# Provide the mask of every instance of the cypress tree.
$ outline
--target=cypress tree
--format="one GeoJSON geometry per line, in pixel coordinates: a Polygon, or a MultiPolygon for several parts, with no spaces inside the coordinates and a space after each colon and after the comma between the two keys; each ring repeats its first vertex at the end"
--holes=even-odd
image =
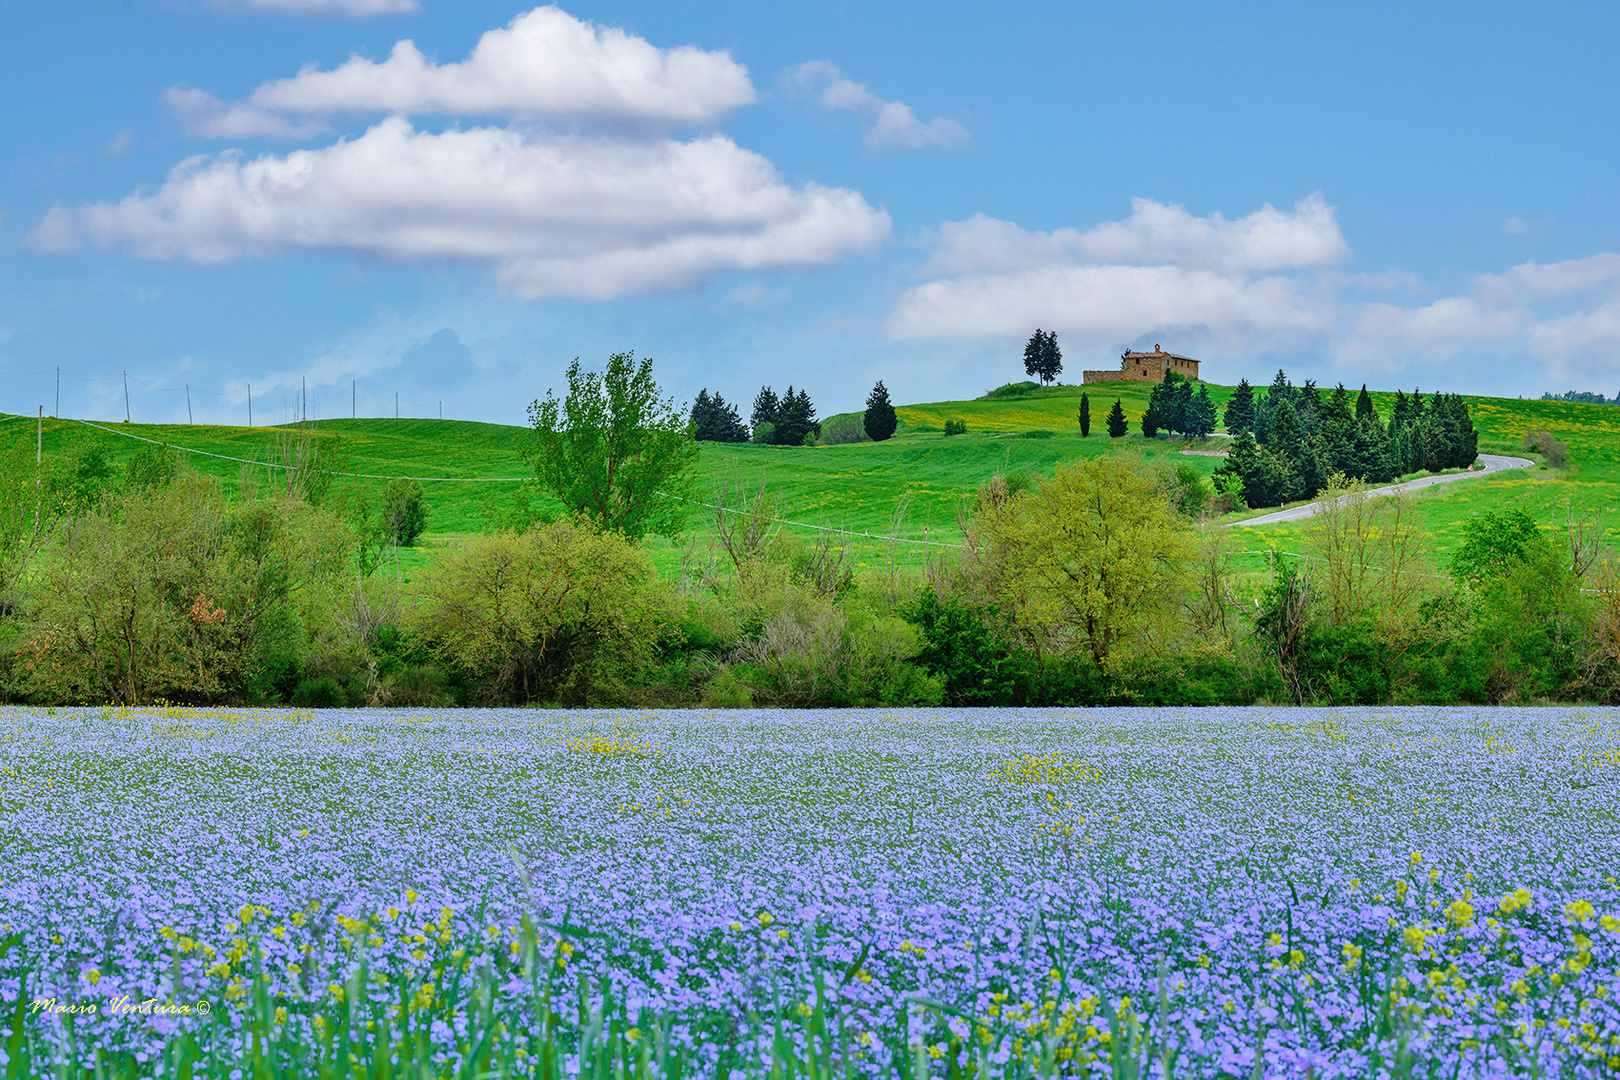
{"type": "Polygon", "coordinates": [[[1088,437],[1091,425],[1091,417],[1088,393],[1082,392],[1078,416],[1078,420],[1082,437],[1088,437]]]}
{"type": "Polygon", "coordinates": [[[1128,421],[1123,411],[1121,399],[1117,398],[1106,418],[1106,427],[1111,438],[1118,438],[1124,436],[1128,430],[1128,421]]]}
{"type": "Polygon", "coordinates": [[[884,441],[892,437],[897,428],[897,415],[883,383],[880,379],[867,398],[863,424],[864,432],[875,442],[884,441]]]}

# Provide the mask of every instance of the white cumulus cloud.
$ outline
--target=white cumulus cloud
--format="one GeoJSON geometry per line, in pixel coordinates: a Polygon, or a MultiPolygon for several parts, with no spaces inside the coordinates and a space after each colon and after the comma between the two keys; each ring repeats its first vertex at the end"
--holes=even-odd
{"type": "Polygon", "coordinates": [[[292,77],[262,84],[242,102],[222,102],[201,91],[175,88],[165,98],[193,133],[215,137],[299,137],[325,127],[324,117],[340,114],[452,115],[578,121],[656,128],[713,123],[757,96],[745,68],[725,53],[691,47],[661,48],[621,30],[582,21],[551,5],[520,14],[503,28],[486,32],[465,60],[441,65],[428,59],[411,40],[398,41],[388,58],[380,62],[356,56],[330,70],[308,67],[292,77]]]}
{"type": "Polygon", "coordinates": [[[852,112],[868,119],[869,125],[863,136],[863,143],[869,150],[884,151],[937,148],[954,148],[966,145],[972,139],[966,128],[956,121],[946,118],[935,118],[926,122],[919,119],[908,105],[899,101],[887,101],[874,94],[864,85],[850,80],[834,65],[825,61],[810,61],[798,66],[786,77],[791,85],[817,93],[820,104],[825,108],[852,112]]]}
{"type": "Polygon", "coordinates": [[[1333,210],[1320,195],[1311,195],[1286,212],[1267,205],[1243,218],[1198,217],[1177,206],[1137,198],[1129,218],[1084,230],[1069,228],[1040,233],[982,215],[941,226],[923,272],[936,278],[904,292],[886,323],[889,334],[898,337],[990,338],[1016,335],[1038,325],[1072,333],[1089,342],[1133,341],[1153,334],[1250,341],[1319,334],[1333,318],[1318,282],[1287,272],[1326,268],[1349,255],[1333,210]]]}
{"type": "Polygon", "coordinates": [[[890,218],[850,189],[786,185],[768,161],[725,138],[629,140],[494,128],[425,133],[392,116],[355,138],[323,148],[248,159],[237,152],[195,157],[176,166],[160,189],[112,203],[53,208],[28,239],[37,250],[62,251],[85,245],[123,249],[142,257],[212,263],[294,249],[331,250],[395,259],[448,258],[490,263],[503,284],[519,295],[606,298],[646,291],[693,287],[718,270],[820,266],[887,237],[890,218]]]}

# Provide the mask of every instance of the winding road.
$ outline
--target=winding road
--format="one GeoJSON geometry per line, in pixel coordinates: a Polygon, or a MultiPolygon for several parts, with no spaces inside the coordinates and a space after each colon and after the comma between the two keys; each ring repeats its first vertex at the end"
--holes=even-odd
{"type": "MultiPolygon", "coordinates": [[[[1428,476],[1398,484],[1368,489],[1367,494],[1374,496],[1390,495],[1507,470],[1530,468],[1535,464],[1531,460],[1518,457],[1483,454],[1478,459],[1483,467],[1470,472],[1428,476]]],[[[1237,527],[1274,524],[1301,520],[1315,514],[1320,506],[1331,500],[1323,499],[1315,502],[1249,519],[1231,523],[1227,527],[1237,527]]]]}

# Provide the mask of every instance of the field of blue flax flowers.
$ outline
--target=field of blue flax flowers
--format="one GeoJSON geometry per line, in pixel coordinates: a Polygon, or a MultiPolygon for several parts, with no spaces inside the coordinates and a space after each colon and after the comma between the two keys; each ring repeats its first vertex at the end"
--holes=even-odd
{"type": "Polygon", "coordinates": [[[6,708],[0,715],[0,1046],[4,1076],[292,1076],[789,1077],[1306,1076],[1596,1076],[1620,1073],[1620,714],[1574,709],[1318,709],[609,712],[6,708]]]}

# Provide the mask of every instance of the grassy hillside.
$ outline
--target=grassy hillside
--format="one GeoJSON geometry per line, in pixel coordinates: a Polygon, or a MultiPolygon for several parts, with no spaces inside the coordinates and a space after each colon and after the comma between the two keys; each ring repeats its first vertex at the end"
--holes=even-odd
{"type": "MultiPolygon", "coordinates": [[[[1188,463],[1207,474],[1219,464],[1218,457],[1178,455],[1179,445],[1163,439],[1145,442],[1137,433],[1115,442],[1103,434],[1102,417],[1117,396],[1135,427],[1152,384],[1122,382],[1085,387],[1092,400],[1093,434],[1081,440],[1075,418],[1082,387],[1042,387],[1023,394],[900,406],[901,432],[890,442],[798,448],[705,444],[700,460],[700,491],[724,477],[767,483],[781,517],[795,522],[887,537],[897,506],[906,503],[900,536],[955,543],[957,510],[964,498],[994,472],[1024,469],[1047,474],[1061,461],[1128,449],[1188,463]],[[940,435],[946,418],[966,421],[969,434],[946,439],[940,435]]],[[[1523,505],[1545,522],[1575,513],[1611,511],[1620,506],[1620,407],[1490,398],[1469,398],[1483,450],[1516,451],[1527,427],[1547,428],[1570,447],[1570,468],[1554,472],[1539,468],[1436,487],[1416,496],[1435,551],[1443,553],[1456,542],[1460,521],[1480,509],[1523,505]]],[[[365,419],[323,421],[313,426],[344,473],[423,477],[433,513],[429,545],[480,530],[510,506],[521,485],[509,479],[530,473],[522,455],[527,429],[461,421],[365,419]],[[438,482],[434,478],[480,478],[478,482],[438,482]]],[[[272,456],[276,429],[211,426],[116,424],[91,427],[68,419],[44,421],[44,454],[60,454],[76,443],[101,445],[115,462],[126,461],[142,446],[132,435],[222,457],[191,455],[192,466],[235,486],[244,466],[231,458],[265,461],[272,456]]],[[[1300,526],[1239,527],[1245,546],[1298,550],[1300,526]]],[[[0,442],[35,441],[33,417],[0,422],[0,442]]],[[[335,497],[352,498],[377,491],[386,481],[356,477],[338,481],[335,497]]],[[[655,543],[654,556],[666,566],[679,563],[681,547],[655,543]]],[[[708,530],[707,511],[695,507],[691,533],[700,539],[708,530]]],[[[859,557],[867,563],[879,557],[880,544],[858,541],[859,557]]],[[[1394,395],[1374,394],[1379,410],[1387,415],[1394,395]]],[[[1231,388],[1210,386],[1212,396],[1224,405],[1231,388]]],[[[924,545],[903,549],[920,559],[924,545]]]]}

